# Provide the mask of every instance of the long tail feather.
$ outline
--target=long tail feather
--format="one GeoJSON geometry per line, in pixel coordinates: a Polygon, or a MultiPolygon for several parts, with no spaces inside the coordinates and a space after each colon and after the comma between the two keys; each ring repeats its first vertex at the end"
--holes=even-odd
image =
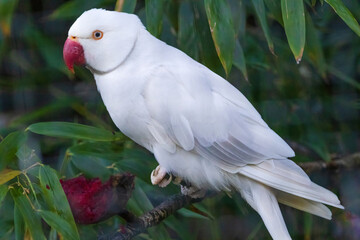
{"type": "Polygon", "coordinates": [[[310,200],[305,199],[297,196],[280,191],[275,192],[278,202],[303,211],[322,217],[326,219],[331,220],[332,214],[330,210],[324,204],[310,200]]]}
{"type": "Polygon", "coordinates": [[[284,240],[291,239],[287,229],[279,207],[278,202],[274,193],[272,189],[262,184],[249,179],[243,179],[240,177],[235,186],[240,187],[236,189],[241,193],[243,198],[247,201],[252,208],[258,212],[262,219],[265,225],[273,239],[278,240],[284,240]]]}

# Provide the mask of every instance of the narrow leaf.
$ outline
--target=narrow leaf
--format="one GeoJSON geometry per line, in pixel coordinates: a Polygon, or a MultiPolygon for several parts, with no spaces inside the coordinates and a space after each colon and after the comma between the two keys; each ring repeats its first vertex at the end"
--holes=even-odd
{"type": "Polygon", "coordinates": [[[356,80],[355,79],[348,76],[342,72],[340,71],[336,68],[331,66],[327,66],[327,68],[328,72],[329,72],[341,80],[355,88],[359,90],[360,90],[360,83],[356,80]]]}
{"type": "Polygon", "coordinates": [[[23,194],[23,190],[20,188],[11,188],[10,192],[14,200],[16,207],[18,208],[22,215],[31,235],[32,239],[41,240],[46,239],[44,234],[42,228],[41,220],[39,216],[32,207],[30,203],[30,200],[23,194]]]}
{"type": "Polygon", "coordinates": [[[347,7],[344,4],[341,0],[325,0],[334,10],[353,31],[359,36],[360,36],[360,28],[359,24],[347,7]]]}
{"type": "Polygon", "coordinates": [[[5,198],[7,194],[8,190],[8,186],[4,185],[0,185],[0,207],[2,203],[2,202],[5,198]]]}
{"type": "Polygon", "coordinates": [[[210,220],[209,218],[200,214],[185,208],[181,208],[183,209],[180,209],[176,212],[183,216],[189,218],[194,218],[206,220],[210,220]]]}
{"type": "Polygon", "coordinates": [[[255,10],[255,11],[260,22],[260,24],[265,35],[265,37],[267,41],[270,52],[275,55],[274,50],[274,45],[272,40],[270,34],[269,28],[267,23],[265,9],[264,0],[253,0],[252,2],[254,6],[255,10]]]}
{"type": "MultiPolygon", "coordinates": [[[[55,212],[54,214],[60,218],[67,222],[66,233],[70,233],[73,239],[79,239],[79,237],[75,222],[69,205],[65,194],[57,176],[54,170],[47,166],[41,166],[39,172],[40,186],[43,192],[43,197],[48,206],[51,210],[55,212]]],[[[55,228],[58,232],[62,232],[53,225],[49,224],[51,226],[55,228]]]]}
{"type": "Polygon", "coordinates": [[[198,59],[199,57],[199,51],[197,43],[199,42],[198,36],[196,31],[195,28],[195,22],[194,15],[189,2],[183,2],[180,6],[179,10],[178,21],[178,33],[177,35],[179,48],[187,54],[194,59],[198,59]]]}
{"type": "Polygon", "coordinates": [[[39,213],[46,223],[57,231],[60,236],[61,234],[61,239],[74,240],[80,239],[79,238],[78,234],[74,235],[71,224],[67,221],[59,216],[59,215],[55,213],[50,211],[40,210],[39,213]]]}
{"type": "Polygon", "coordinates": [[[116,3],[115,7],[115,11],[121,12],[132,13],[134,12],[136,6],[137,0],[117,0],[116,3]]]}
{"type": "Polygon", "coordinates": [[[199,48],[199,53],[202,63],[212,70],[220,75],[225,75],[224,69],[216,51],[212,38],[206,14],[204,7],[204,1],[190,1],[193,9],[193,15],[195,18],[195,30],[199,37],[199,41],[197,41],[199,48]]]}
{"type": "Polygon", "coordinates": [[[4,169],[10,162],[16,158],[16,153],[20,146],[25,142],[26,138],[26,134],[22,131],[19,131],[11,133],[8,136],[0,142],[0,171],[4,169]]]}
{"type": "Polygon", "coordinates": [[[98,7],[102,1],[100,0],[95,0],[91,1],[85,0],[79,0],[75,1],[69,1],[65,2],[52,13],[49,17],[51,20],[60,19],[69,19],[73,20],[82,14],[83,12],[92,8],[98,7]]]}
{"type": "Polygon", "coordinates": [[[234,59],[234,66],[240,70],[244,76],[244,77],[248,82],[248,76],[246,67],[246,63],[244,53],[241,45],[239,41],[237,39],[236,43],[234,59]]]}
{"type": "Polygon", "coordinates": [[[162,21],[164,10],[164,5],[166,1],[164,0],[147,0],[145,1],[146,21],[147,29],[150,33],[156,37],[158,37],[161,35],[162,27],[162,21]]]}
{"type": "Polygon", "coordinates": [[[281,0],[281,7],[284,24],[285,31],[291,51],[293,52],[296,62],[299,63],[301,61],[305,45],[305,22],[304,7],[303,0],[295,0],[291,1],[285,0],[281,0]]]}
{"type": "Polygon", "coordinates": [[[88,140],[97,141],[113,141],[122,139],[122,134],[117,132],[111,132],[103,129],[85,125],[75,123],[63,122],[42,122],[40,123],[36,123],[29,126],[27,130],[39,134],[55,137],[63,137],[67,138],[88,140]]]}
{"type": "Polygon", "coordinates": [[[14,170],[6,169],[0,172],[0,185],[1,185],[11,180],[22,173],[22,172],[18,170],[14,170]]]}
{"type": "Polygon", "coordinates": [[[327,77],[326,76],[326,64],[324,55],[321,43],[318,35],[318,31],[316,31],[314,24],[309,14],[306,11],[306,41],[307,43],[305,51],[310,59],[317,68],[318,71],[323,78],[327,77]]]}
{"type": "Polygon", "coordinates": [[[277,21],[283,26],[282,14],[281,9],[281,2],[278,0],[264,0],[265,4],[269,10],[269,11],[273,18],[277,21]]]}
{"type": "Polygon", "coordinates": [[[18,0],[4,0],[0,1],[0,29],[3,35],[7,37],[9,37],[11,33],[11,24],[13,16],[13,14],[18,2],[18,0]]]}
{"type": "Polygon", "coordinates": [[[14,208],[14,216],[15,240],[22,240],[26,238],[24,238],[25,230],[25,225],[23,217],[18,207],[16,205],[14,208]]]}
{"type": "Polygon", "coordinates": [[[232,66],[233,60],[233,55],[235,47],[235,34],[232,19],[231,11],[226,1],[208,0],[204,0],[206,13],[208,20],[211,33],[215,46],[216,51],[222,64],[226,74],[229,74],[232,66]]]}

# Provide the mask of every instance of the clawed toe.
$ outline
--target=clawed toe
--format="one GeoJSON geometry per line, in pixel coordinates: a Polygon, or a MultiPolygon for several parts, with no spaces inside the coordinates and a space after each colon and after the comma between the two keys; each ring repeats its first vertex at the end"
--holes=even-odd
{"type": "Polygon", "coordinates": [[[169,178],[166,178],[167,173],[165,168],[164,168],[159,165],[152,171],[151,176],[151,181],[153,185],[157,185],[161,187],[166,187],[172,180],[172,176],[173,175],[169,174],[169,178]]]}

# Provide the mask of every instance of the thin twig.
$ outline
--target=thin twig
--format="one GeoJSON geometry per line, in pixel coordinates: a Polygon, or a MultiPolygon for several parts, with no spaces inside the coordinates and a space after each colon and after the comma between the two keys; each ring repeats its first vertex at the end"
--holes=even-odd
{"type": "Polygon", "coordinates": [[[301,167],[308,173],[315,171],[317,171],[327,169],[339,169],[346,168],[344,169],[359,168],[360,166],[360,153],[355,153],[350,155],[349,155],[342,158],[335,159],[328,162],[322,161],[317,161],[300,163],[297,164],[301,167]]]}
{"type": "MultiPolygon", "coordinates": [[[[158,206],[150,211],[139,217],[137,217],[129,213],[125,213],[124,218],[129,221],[127,225],[121,227],[115,232],[109,235],[100,236],[99,239],[104,240],[110,239],[115,240],[130,240],[135,236],[143,232],[148,228],[154,226],[158,224],[162,221],[169,216],[173,214],[178,210],[192,203],[198,202],[203,199],[194,199],[188,196],[183,195],[179,194],[180,195],[174,195],[167,199],[158,206]]],[[[360,153],[355,153],[348,156],[341,158],[335,159],[329,162],[318,161],[312,162],[298,163],[307,173],[327,169],[343,169],[360,168],[360,153]]]]}
{"type": "Polygon", "coordinates": [[[110,235],[105,236],[101,236],[99,239],[103,240],[107,239],[118,240],[128,240],[137,235],[143,232],[148,228],[154,226],[158,224],[166,218],[171,215],[178,210],[192,203],[197,202],[203,199],[194,199],[188,196],[183,195],[179,193],[178,195],[174,195],[167,199],[158,206],[150,211],[141,216],[137,218],[133,221],[124,226],[120,227],[120,229],[114,233],[110,235]]]}

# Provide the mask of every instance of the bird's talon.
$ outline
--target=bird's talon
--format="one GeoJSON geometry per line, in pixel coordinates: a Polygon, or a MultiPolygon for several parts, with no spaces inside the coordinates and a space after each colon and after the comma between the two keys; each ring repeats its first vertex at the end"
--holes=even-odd
{"type": "Polygon", "coordinates": [[[153,185],[158,185],[161,187],[165,187],[170,183],[172,179],[172,175],[170,173],[169,176],[170,176],[168,180],[166,177],[166,173],[167,175],[166,169],[163,168],[159,165],[152,171],[151,176],[151,181],[153,185]]]}
{"type": "Polygon", "coordinates": [[[169,183],[170,184],[172,180],[172,176],[173,175],[169,174],[169,178],[167,180],[165,176],[163,179],[163,180],[158,183],[158,186],[164,188],[162,187],[166,187],[169,183]]]}

